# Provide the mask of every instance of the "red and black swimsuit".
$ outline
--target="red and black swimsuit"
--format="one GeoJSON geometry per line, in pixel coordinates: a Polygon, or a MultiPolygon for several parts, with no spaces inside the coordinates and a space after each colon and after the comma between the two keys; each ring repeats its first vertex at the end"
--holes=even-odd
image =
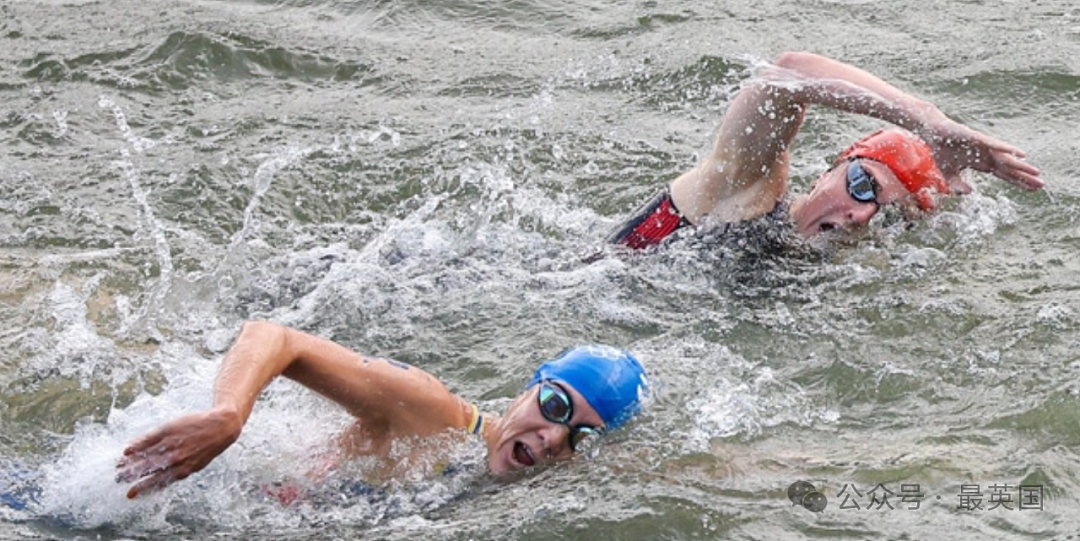
{"type": "Polygon", "coordinates": [[[725,247],[740,254],[799,253],[805,251],[809,254],[816,252],[794,228],[789,214],[791,198],[787,196],[782,197],[768,213],[751,219],[732,222],[712,222],[702,226],[693,226],[674,206],[668,190],[664,189],[605,239],[607,243],[639,250],[658,245],[676,237],[693,239],[694,246],[705,248],[716,248],[725,247]],[[690,234],[679,231],[691,225],[690,234]]]}
{"type": "Polygon", "coordinates": [[[606,239],[606,243],[623,245],[635,249],[642,249],[659,244],[680,228],[691,225],[682,215],[675,206],[671,199],[669,190],[665,189],[654,197],[634,214],[606,239]]]}

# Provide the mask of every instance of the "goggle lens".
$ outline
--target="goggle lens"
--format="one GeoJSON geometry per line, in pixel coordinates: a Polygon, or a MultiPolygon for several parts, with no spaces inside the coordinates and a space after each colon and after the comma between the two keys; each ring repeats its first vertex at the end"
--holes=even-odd
{"type": "Polygon", "coordinates": [[[541,412],[545,419],[551,422],[561,424],[566,424],[572,416],[573,412],[572,403],[569,396],[563,390],[548,383],[542,383],[540,388],[539,401],[541,412]]]}
{"type": "Polygon", "coordinates": [[[573,403],[568,393],[562,387],[555,383],[543,380],[540,384],[538,399],[540,411],[545,419],[550,422],[566,426],[570,429],[569,439],[570,449],[576,452],[579,445],[593,436],[598,436],[603,433],[601,429],[581,424],[572,427],[569,422],[573,416],[573,403]]]}
{"type": "Polygon", "coordinates": [[[848,192],[854,200],[864,203],[875,202],[878,194],[877,182],[862,166],[860,160],[856,159],[852,159],[849,163],[846,175],[848,192]]]}

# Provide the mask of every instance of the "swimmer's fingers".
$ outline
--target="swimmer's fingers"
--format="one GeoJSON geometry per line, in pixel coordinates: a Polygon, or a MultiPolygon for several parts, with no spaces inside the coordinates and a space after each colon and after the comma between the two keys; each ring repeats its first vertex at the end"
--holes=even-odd
{"type": "Polygon", "coordinates": [[[182,417],[169,422],[135,441],[124,450],[124,455],[117,463],[116,482],[121,483],[139,482],[128,491],[129,498],[160,489],[203,469],[234,442],[240,434],[241,423],[235,413],[212,410],[182,417]]]}
{"type": "Polygon", "coordinates": [[[121,483],[131,482],[163,467],[163,448],[162,441],[167,435],[167,425],[141,437],[130,444],[124,449],[122,458],[116,463],[116,482],[121,483]]]}
{"type": "Polygon", "coordinates": [[[147,494],[161,490],[176,481],[186,478],[191,473],[181,473],[176,471],[172,468],[167,468],[154,472],[141,480],[140,482],[129,488],[126,494],[127,499],[133,499],[141,495],[147,494]]]}
{"type": "Polygon", "coordinates": [[[1019,148],[987,135],[957,124],[953,124],[947,135],[940,134],[930,140],[938,165],[947,178],[957,177],[963,169],[969,168],[982,172],[990,173],[1005,181],[1027,190],[1041,189],[1045,184],[1039,176],[1039,170],[1025,160],[1026,153],[1019,148]]]}
{"type": "MultiPolygon", "coordinates": [[[[1041,179],[1039,169],[1024,160],[1015,154],[999,152],[982,154],[978,160],[957,160],[951,161],[941,160],[940,167],[947,178],[959,178],[959,172],[966,168],[970,168],[982,172],[991,174],[1020,188],[1031,191],[1042,189],[1046,183],[1041,179]]],[[[966,193],[961,190],[954,190],[955,193],[966,193]]]]}
{"type": "Polygon", "coordinates": [[[989,172],[1003,180],[1026,190],[1039,190],[1045,186],[1045,182],[1041,179],[1039,170],[1027,162],[1014,155],[1008,154],[1001,154],[996,157],[995,165],[989,172]]]}
{"type": "Polygon", "coordinates": [[[129,443],[123,452],[123,457],[120,462],[130,461],[140,456],[145,454],[149,451],[160,447],[173,431],[175,427],[183,418],[181,418],[160,426],[156,429],[143,435],[129,443]]]}
{"type": "Polygon", "coordinates": [[[1018,158],[1026,158],[1026,153],[1020,148],[988,135],[969,129],[972,136],[977,142],[974,146],[979,147],[985,147],[988,152],[1014,156],[1018,158]]]}
{"type": "Polygon", "coordinates": [[[174,469],[184,463],[184,458],[179,454],[176,444],[167,440],[163,440],[151,446],[142,448],[128,447],[124,452],[125,456],[117,462],[116,483],[130,483],[145,477],[174,469]]]}
{"type": "Polygon", "coordinates": [[[978,171],[989,173],[1007,182],[1026,190],[1037,190],[1043,188],[1045,183],[1040,177],[1039,169],[1025,160],[1023,152],[1008,145],[974,150],[968,152],[970,162],[969,167],[978,171]]]}

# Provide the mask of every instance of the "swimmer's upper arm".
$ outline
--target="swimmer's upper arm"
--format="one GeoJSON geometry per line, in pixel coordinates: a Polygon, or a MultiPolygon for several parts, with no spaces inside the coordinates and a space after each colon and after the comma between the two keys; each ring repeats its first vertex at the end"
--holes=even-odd
{"type": "Polygon", "coordinates": [[[699,223],[704,216],[714,214],[726,221],[749,219],[772,210],[778,197],[786,191],[789,158],[788,150],[803,122],[805,108],[781,87],[774,86],[767,77],[758,77],[746,83],[733,99],[724,115],[712,149],[697,166],[676,179],[671,188],[673,199],[677,207],[692,223],[699,223]]]}
{"type": "Polygon", "coordinates": [[[427,372],[413,366],[387,359],[364,356],[327,339],[290,329],[289,338],[295,361],[286,368],[282,375],[294,380],[334,401],[355,417],[368,422],[381,423],[410,432],[435,432],[467,421],[462,419],[461,399],[450,392],[444,384],[427,372]]]}

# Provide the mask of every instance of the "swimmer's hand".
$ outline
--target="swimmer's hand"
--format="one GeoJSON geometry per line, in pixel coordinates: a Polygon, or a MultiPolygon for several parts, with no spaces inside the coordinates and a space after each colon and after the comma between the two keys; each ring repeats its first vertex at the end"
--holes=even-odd
{"type": "MultiPolygon", "coordinates": [[[[991,173],[999,178],[1026,190],[1037,190],[1043,188],[1046,183],[1039,177],[1040,171],[1025,160],[1025,152],[1016,147],[943,117],[939,119],[919,134],[931,145],[938,165],[951,185],[961,187],[965,185],[960,178],[960,173],[963,169],[970,168],[980,172],[991,173]]],[[[962,188],[953,191],[963,192],[962,188]]]]}
{"type": "Polygon", "coordinates": [[[205,468],[211,461],[227,449],[240,435],[243,423],[239,414],[234,410],[220,408],[177,418],[144,435],[130,444],[117,464],[116,483],[138,482],[127,491],[127,498],[132,499],[142,494],[154,492],[205,468]]]}

